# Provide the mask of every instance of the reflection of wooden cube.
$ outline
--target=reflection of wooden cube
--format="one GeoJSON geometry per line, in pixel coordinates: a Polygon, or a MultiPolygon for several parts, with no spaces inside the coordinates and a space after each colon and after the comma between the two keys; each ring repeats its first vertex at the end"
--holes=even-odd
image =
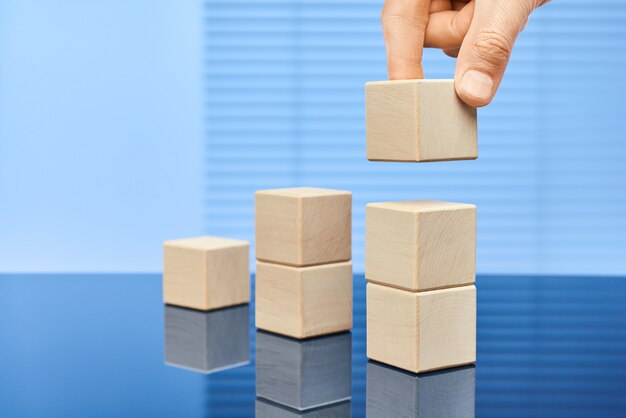
{"type": "Polygon", "coordinates": [[[307,267],[294,267],[262,262],[257,262],[256,273],[256,327],[261,329],[296,338],[305,338],[349,330],[352,325],[352,262],[346,262],[307,267]]]}
{"type": "Polygon", "coordinates": [[[257,396],[299,410],[304,410],[348,400],[351,396],[351,333],[344,333],[301,341],[261,331],[256,333],[256,384],[257,396]]]}
{"type": "Polygon", "coordinates": [[[367,354],[369,358],[416,373],[468,364],[475,362],[476,354],[476,289],[474,285],[422,292],[411,292],[375,284],[367,283],[367,354]]]}
{"type": "Polygon", "coordinates": [[[301,411],[257,398],[255,405],[255,418],[294,418],[298,417],[307,418],[351,418],[351,403],[347,401],[310,410],[301,411]]]}
{"type": "Polygon", "coordinates": [[[366,83],[366,120],[367,158],[371,160],[392,161],[432,161],[473,159],[477,158],[477,132],[476,109],[463,103],[456,94],[453,80],[396,80],[366,83]]]}
{"type": "Polygon", "coordinates": [[[172,306],[165,306],[165,362],[173,366],[192,370],[208,374],[242,365],[248,364],[250,360],[249,315],[249,304],[207,312],[203,312],[172,306]]]}
{"type": "Polygon", "coordinates": [[[352,197],[351,192],[325,189],[307,188],[294,188],[257,191],[255,197],[256,229],[256,258],[265,261],[297,266],[313,265],[351,260],[351,207],[352,197]]]}
{"type": "Polygon", "coordinates": [[[466,366],[450,369],[420,374],[409,373],[374,362],[367,362],[367,379],[366,414],[368,418],[389,417],[431,417],[464,418],[475,416],[475,366],[466,366]]]}
{"type": "Polygon", "coordinates": [[[249,249],[249,243],[245,241],[214,237],[199,237],[194,238],[166,241],[164,247],[163,293],[164,303],[202,310],[208,310],[250,302],[249,249]]]}
{"type": "Polygon", "coordinates": [[[414,291],[448,287],[475,283],[476,249],[476,206],[467,204],[430,201],[400,201],[368,204],[366,210],[366,251],[365,274],[366,280],[414,291]]]}

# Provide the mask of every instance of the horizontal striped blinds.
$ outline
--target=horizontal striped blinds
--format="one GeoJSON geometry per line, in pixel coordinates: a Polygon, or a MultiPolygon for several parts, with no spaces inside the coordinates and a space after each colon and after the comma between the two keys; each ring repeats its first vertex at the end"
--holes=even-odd
{"type": "MultiPolygon", "coordinates": [[[[352,190],[354,194],[354,271],[363,271],[364,207],[367,202],[406,199],[436,199],[475,203],[479,208],[478,272],[622,274],[626,272],[626,113],[622,102],[626,91],[626,4],[618,0],[553,2],[535,12],[526,30],[521,34],[501,88],[493,104],[479,111],[479,160],[473,161],[423,164],[372,163],[365,160],[364,105],[364,82],[386,78],[384,46],[379,21],[381,2],[357,0],[207,0],[205,5],[206,227],[210,233],[254,239],[253,192],[258,189],[305,185],[352,190]]],[[[455,62],[438,51],[428,50],[424,58],[427,78],[452,78],[455,62]]]]}

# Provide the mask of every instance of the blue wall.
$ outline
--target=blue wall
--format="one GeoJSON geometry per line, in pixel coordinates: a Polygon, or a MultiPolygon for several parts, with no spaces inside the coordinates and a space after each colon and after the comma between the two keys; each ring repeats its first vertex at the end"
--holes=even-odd
{"type": "Polygon", "coordinates": [[[159,271],[162,239],[201,233],[205,224],[203,217],[205,192],[203,186],[202,5],[197,1],[81,1],[1,0],[0,5],[0,271],[159,271]]]}
{"type": "MultiPolygon", "coordinates": [[[[478,267],[479,272],[626,274],[626,112],[621,104],[626,92],[626,4],[618,0],[553,2],[537,11],[521,36],[495,103],[479,112],[479,160],[418,165],[369,162],[365,161],[363,83],[385,78],[384,47],[378,21],[381,3],[362,0],[208,0],[113,2],[6,0],[0,3],[0,271],[74,270],[107,271],[159,270],[162,239],[204,233],[253,239],[253,193],[255,189],[302,185],[348,189],[354,192],[354,270],[363,270],[364,205],[368,202],[402,199],[440,199],[476,203],[479,208],[478,267]]],[[[436,51],[426,51],[427,78],[450,78],[455,62],[436,51]]]]}

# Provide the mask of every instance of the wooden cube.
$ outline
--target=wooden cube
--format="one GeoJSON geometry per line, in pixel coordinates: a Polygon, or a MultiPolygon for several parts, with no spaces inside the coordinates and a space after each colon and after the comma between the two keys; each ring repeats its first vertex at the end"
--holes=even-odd
{"type": "Polygon", "coordinates": [[[399,161],[416,162],[477,159],[477,114],[476,109],[463,103],[458,97],[454,88],[454,80],[425,80],[402,80],[371,82],[366,84],[366,121],[367,159],[377,161],[399,161]]]}
{"type": "Polygon", "coordinates": [[[249,243],[245,241],[215,237],[199,237],[194,238],[166,241],[164,245],[163,295],[165,303],[180,306],[207,311],[214,309],[246,303],[250,302],[249,247],[249,243]]]}
{"type": "Polygon", "coordinates": [[[260,262],[256,264],[256,328],[296,338],[305,338],[349,330],[352,326],[352,262],[346,262],[307,267],[296,267],[260,262]]]}
{"type": "Polygon", "coordinates": [[[257,396],[297,410],[306,410],[349,400],[351,395],[352,370],[351,366],[352,350],[352,335],[346,332],[329,336],[308,339],[301,341],[269,333],[258,331],[256,335],[256,392],[257,396]]]}
{"type": "Polygon", "coordinates": [[[367,418],[400,417],[431,417],[466,418],[475,416],[475,366],[466,366],[420,374],[407,373],[400,370],[370,361],[367,365],[366,414],[367,418]]]}
{"type": "Polygon", "coordinates": [[[208,374],[244,365],[250,363],[249,304],[205,312],[172,306],[165,306],[164,326],[165,330],[165,363],[169,365],[208,374]]]}
{"type": "Polygon", "coordinates": [[[311,188],[292,188],[257,191],[255,197],[256,229],[256,258],[260,260],[296,266],[305,266],[351,260],[351,212],[352,196],[350,192],[335,190],[311,188]]]}
{"type": "Polygon", "coordinates": [[[412,291],[418,291],[470,284],[475,282],[476,250],[476,206],[467,204],[430,201],[400,201],[368,204],[366,210],[366,238],[365,275],[368,281],[389,285],[412,291]]]}
{"type": "Polygon", "coordinates": [[[468,364],[475,362],[476,356],[476,290],[474,285],[423,292],[410,292],[376,284],[367,283],[367,355],[371,359],[416,373],[468,364]]]}

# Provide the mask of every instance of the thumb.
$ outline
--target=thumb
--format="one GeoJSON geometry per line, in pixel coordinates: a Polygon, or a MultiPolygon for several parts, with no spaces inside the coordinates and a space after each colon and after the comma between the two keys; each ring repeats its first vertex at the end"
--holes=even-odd
{"type": "Polygon", "coordinates": [[[536,4],[536,0],[476,0],[474,12],[471,24],[461,46],[458,57],[455,76],[455,85],[457,93],[462,100],[468,104],[475,107],[484,106],[491,102],[500,83],[509,60],[514,43],[518,35],[536,4]]]}

